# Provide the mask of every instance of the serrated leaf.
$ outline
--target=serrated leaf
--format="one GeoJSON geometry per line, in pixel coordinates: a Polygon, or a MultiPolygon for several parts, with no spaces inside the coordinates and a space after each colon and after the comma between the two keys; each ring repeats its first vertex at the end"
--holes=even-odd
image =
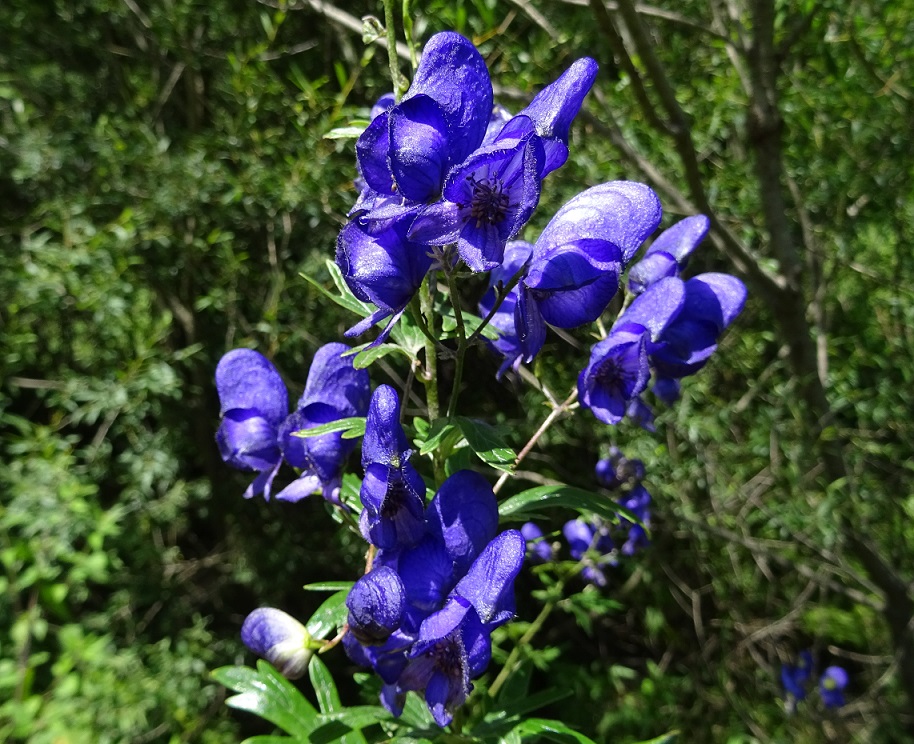
{"type": "Polygon", "coordinates": [[[309,675],[317,697],[320,709],[322,714],[318,728],[311,735],[311,742],[318,741],[330,732],[323,729],[331,728],[334,724],[340,729],[340,735],[327,741],[339,741],[343,744],[367,744],[365,738],[357,728],[340,721],[336,721],[329,724],[323,722],[323,715],[347,712],[341,703],[336,686],[327,666],[319,657],[314,656],[309,666],[309,675]]]}
{"type": "Polygon", "coordinates": [[[350,581],[328,581],[324,582],[316,582],[304,585],[303,588],[306,591],[349,591],[355,582],[350,581]]]}
{"type": "Polygon", "coordinates": [[[349,590],[344,590],[335,593],[321,604],[317,611],[313,614],[306,624],[306,628],[313,638],[322,639],[346,624],[348,611],[345,605],[345,600],[349,590]]]}
{"type": "Polygon", "coordinates": [[[392,720],[389,712],[378,706],[355,706],[347,708],[342,708],[336,712],[317,715],[318,724],[310,735],[308,740],[309,744],[329,744],[336,741],[349,742],[348,736],[356,735],[364,742],[364,737],[358,732],[362,729],[380,722],[392,720]]]}
{"type": "Polygon", "coordinates": [[[469,446],[482,461],[494,468],[506,472],[512,472],[516,459],[516,453],[506,445],[500,434],[492,426],[485,422],[465,417],[456,417],[455,421],[466,439],[469,446]]]}
{"type": "Polygon", "coordinates": [[[337,420],[329,423],[292,432],[292,435],[301,438],[309,438],[335,432],[343,432],[342,436],[346,439],[356,438],[364,435],[366,423],[366,417],[350,417],[337,420]]]}
{"type": "Polygon", "coordinates": [[[424,700],[416,693],[411,691],[407,694],[402,713],[400,719],[411,726],[415,729],[427,728],[436,725],[432,716],[424,700]]]}
{"type": "Polygon", "coordinates": [[[526,490],[508,499],[498,506],[500,517],[512,521],[526,521],[535,516],[543,517],[543,509],[570,508],[582,513],[595,513],[613,523],[619,523],[619,513],[636,523],[640,523],[636,516],[607,497],[567,485],[541,486],[526,490]]]}

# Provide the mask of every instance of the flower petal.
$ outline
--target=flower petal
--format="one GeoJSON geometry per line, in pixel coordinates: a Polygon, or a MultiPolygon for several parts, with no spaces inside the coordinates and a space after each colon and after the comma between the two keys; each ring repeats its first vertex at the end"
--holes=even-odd
{"type": "Polygon", "coordinates": [[[215,375],[217,391],[219,395],[222,413],[232,409],[248,409],[256,411],[264,418],[275,425],[282,421],[288,413],[288,396],[285,385],[272,363],[259,353],[250,349],[235,349],[225,354],[218,363],[215,375]]]}

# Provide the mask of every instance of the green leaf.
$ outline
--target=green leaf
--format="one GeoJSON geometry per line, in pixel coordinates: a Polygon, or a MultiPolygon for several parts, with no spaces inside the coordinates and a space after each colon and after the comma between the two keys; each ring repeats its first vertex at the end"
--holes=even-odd
{"type": "Polygon", "coordinates": [[[353,362],[353,366],[357,369],[363,369],[368,367],[376,360],[393,353],[398,353],[402,354],[412,361],[417,361],[416,355],[408,349],[396,344],[381,344],[381,345],[369,348],[364,348],[358,352],[353,362]]]}
{"type": "Polygon", "coordinates": [[[327,581],[323,582],[316,582],[304,585],[303,588],[306,591],[349,591],[355,582],[349,581],[327,581]]]}
{"type": "Polygon", "coordinates": [[[322,714],[316,717],[318,724],[311,733],[308,740],[309,744],[328,744],[339,741],[345,744],[356,741],[365,742],[364,737],[358,732],[362,729],[380,722],[391,720],[391,715],[387,710],[378,706],[355,706],[347,708],[341,708],[336,712],[322,714]]]}
{"type": "Polygon", "coordinates": [[[311,617],[306,624],[306,628],[313,638],[323,639],[346,623],[348,611],[345,605],[345,601],[349,589],[337,592],[323,602],[311,617]]]}
{"type": "Polygon", "coordinates": [[[297,741],[289,737],[272,735],[261,735],[257,736],[251,737],[243,740],[242,744],[290,744],[297,741]]]}
{"type": "Polygon", "coordinates": [[[423,456],[435,451],[440,447],[449,434],[457,433],[458,430],[455,424],[446,419],[437,419],[432,424],[427,433],[427,438],[421,444],[417,442],[419,449],[419,454],[423,456]]]}
{"type": "Polygon", "coordinates": [[[512,472],[516,459],[516,453],[506,445],[500,434],[489,424],[479,420],[456,416],[455,420],[470,447],[482,461],[496,469],[506,472],[512,472]]]}
{"type": "Polygon", "coordinates": [[[339,139],[354,139],[359,137],[364,131],[366,127],[352,122],[349,126],[339,127],[330,130],[324,135],[324,139],[328,139],[332,140],[339,139]]]}
{"type": "MultiPolygon", "coordinates": [[[[317,697],[319,706],[322,714],[348,713],[347,709],[342,706],[335,683],[327,667],[319,657],[314,656],[309,666],[309,675],[317,697]]],[[[343,744],[367,744],[365,738],[359,731],[357,726],[351,726],[342,721],[334,721],[329,724],[325,723],[322,715],[320,726],[311,734],[311,741],[320,740],[322,736],[328,733],[324,728],[335,725],[342,731],[338,739],[343,744]]]]}
{"type": "Polygon", "coordinates": [[[332,260],[328,259],[325,263],[338,294],[331,292],[320,282],[306,274],[302,273],[299,275],[321,293],[335,303],[353,312],[363,318],[370,315],[375,311],[372,306],[359,300],[350,290],[338,267],[332,260]]]}
{"type": "Polygon", "coordinates": [[[342,436],[346,439],[356,438],[364,435],[366,422],[366,417],[351,417],[341,419],[325,424],[292,432],[292,435],[301,438],[306,438],[313,437],[335,432],[343,432],[342,436]]]}
{"type": "Polygon", "coordinates": [[[636,744],[674,744],[677,740],[680,732],[675,730],[674,730],[653,739],[635,743],[636,744]]]}
{"type": "Polygon", "coordinates": [[[612,500],[604,496],[566,485],[551,485],[537,487],[523,491],[500,504],[499,513],[502,518],[512,521],[526,521],[535,516],[543,516],[543,509],[562,508],[570,508],[583,513],[592,512],[614,523],[619,523],[618,514],[622,514],[636,523],[641,523],[633,514],[612,500]]]}
{"type": "Polygon", "coordinates": [[[318,724],[316,710],[289,681],[267,662],[260,660],[256,670],[246,667],[225,667],[215,670],[212,674],[214,679],[238,693],[225,701],[231,707],[253,713],[269,721],[294,737],[305,739],[318,724]]]}
{"type": "Polygon", "coordinates": [[[595,744],[591,739],[560,722],[554,720],[533,718],[523,721],[512,729],[523,739],[529,736],[541,736],[546,739],[564,744],[568,742],[577,742],[581,744],[595,744]]]}

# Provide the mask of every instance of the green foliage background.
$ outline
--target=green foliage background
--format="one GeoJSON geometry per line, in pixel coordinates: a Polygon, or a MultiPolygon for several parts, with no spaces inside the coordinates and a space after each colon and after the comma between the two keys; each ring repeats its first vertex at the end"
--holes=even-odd
{"type": "MultiPolygon", "coordinates": [[[[267,603],[307,617],[320,599],[298,590],[309,581],[353,578],[359,571],[361,546],[333,530],[318,499],[294,505],[241,500],[247,478],[222,466],[213,441],[218,413],[211,372],[226,349],[248,344],[274,359],[289,385],[302,385],[313,349],[339,337],[352,320],[308,288],[298,272],[319,275],[355,194],[352,142],[323,136],[366,112],[387,85],[385,51],[332,23],[306,3],[285,12],[250,0],[135,2],[124,0],[6,0],[0,7],[0,463],[0,739],[39,742],[229,742],[270,729],[228,709],[207,670],[246,659],[237,632],[247,611],[267,603]]],[[[787,362],[771,309],[754,297],[710,366],[685,384],[682,403],[661,417],[656,438],[625,424],[616,432],[580,415],[551,429],[529,468],[588,489],[599,449],[613,442],[645,460],[656,505],[653,548],[619,568],[608,590],[577,593],[536,642],[534,682],[573,688],[579,705],[558,704],[546,712],[603,740],[635,741],[679,727],[686,741],[902,741],[912,716],[896,678],[896,649],[881,615],[879,594],[843,549],[837,518],[843,513],[879,547],[897,573],[911,582],[914,328],[914,194],[910,136],[914,110],[914,9],[899,0],[880,3],[778,3],[777,31],[786,40],[780,93],[791,226],[807,248],[803,284],[814,296],[836,436],[847,442],[847,468],[856,485],[854,501],[817,486],[816,448],[805,435],[803,390],[787,362]],[[811,645],[822,660],[851,670],[850,706],[828,716],[811,703],[789,718],[779,698],[778,666],[811,645]]],[[[617,178],[651,179],[623,158],[606,129],[609,122],[666,180],[683,188],[683,174],[669,143],[649,126],[586,3],[429,0],[414,6],[416,38],[451,27],[475,39],[489,64],[500,101],[515,109],[580,55],[599,60],[602,74],[573,132],[571,161],[550,180],[532,232],[581,187],[617,178]]],[[[650,19],[657,49],[691,124],[706,188],[721,220],[770,266],[746,130],[747,96],[717,28],[718,4],[688,1],[650,19]]],[[[545,414],[541,396],[513,382],[495,383],[496,362],[481,352],[469,363],[468,412],[506,425],[520,447],[545,414]]],[[[575,333],[580,350],[552,337],[535,370],[555,390],[567,390],[586,358],[587,334],[575,333]]],[[[691,270],[733,270],[729,258],[706,246],[691,270]]],[[[353,669],[339,652],[327,658],[345,698],[357,692],[342,680],[353,669]]],[[[406,371],[388,357],[381,374],[396,382],[406,371]]],[[[521,620],[536,616],[537,602],[527,596],[519,603],[521,620]]],[[[343,9],[357,17],[381,8],[353,1],[343,9]]],[[[526,576],[519,597],[537,585],[526,576]]]]}

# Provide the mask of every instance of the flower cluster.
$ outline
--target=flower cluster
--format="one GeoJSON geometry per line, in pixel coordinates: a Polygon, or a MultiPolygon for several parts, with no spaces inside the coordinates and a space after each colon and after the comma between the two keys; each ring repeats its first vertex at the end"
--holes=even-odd
{"type": "Polygon", "coordinates": [[[273,481],[283,461],[300,470],[300,476],[278,494],[277,498],[294,502],[320,489],[326,499],[338,503],[343,463],[355,445],[355,441],[344,439],[338,431],[308,438],[297,437],[295,432],[350,417],[363,416],[367,407],[370,388],[367,371],[354,369],[349,346],[333,342],[320,348],[315,354],[303,393],[293,412],[289,413],[287,389],[274,365],[262,355],[250,349],[234,349],[223,356],[216,369],[216,385],[220,400],[222,419],[216,438],[223,461],[234,467],[259,473],[244,495],[248,498],[261,493],[269,501],[273,481]]]}
{"type": "Polygon", "coordinates": [[[494,491],[482,475],[464,469],[447,478],[426,507],[424,481],[408,462],[411,453],[399,421],[399,401],[393,388],[383,385],[376,390],[369,409],[362,458],[365,475],[361,494],[364,507],[359,524],[363,535],[376,551],[372,567],[353,587],[347,598],[348,630],[343,642],[350,657],[360,665],[374,669],[383,680],[382,703],[399,716],[406,691],[422,692],[438,725],[445,726],[470,692],[471,680],[486,670],[491,654],[490,631],[514,617],[513,583],[524,559],[525,540],[516,529],[497,533],[498,515],[494,491]]]}
{"type": "Polygon", "coordinates": [[[642,398],[653,372],[655,378],[654,392],[661,401],[670,403],[678,397],[679,380],[700,370],[716,349],[719,337],[741,311],[746,299],[746,289],[742,282],[733,276],[717,273],[705,273],[684,281],[679,275],[689,255],[706,234],[709,224],[706,217],[699,215],[678,222],[659,236],[641,259],[629,272],[629,289],[636,297],[616,321],[607,337],[593,347],[588,365],[580,374],[578,385],[580,401],[602,422],[617,425],[627,413],[649,427],[654,415],[642,398]]]}
{"type": "MultiPolygon", "coordinates": [[[[589,519],[578,518],[565,523],[562,530],[572,558],[582,563],[581,575],[587,581],[601,587],[607,584],[604,568],[618,565],[618,554],[629,556],[650,544],[645,529],[650,527],[650,494],[641,483],[645,473],[644,465],[639,459],[627,459],[618,448],[612,447],[608,458],[599,460],[596,467],[597,481],[610,491],[621,491],[617,503],[627,511],[618,514],[619,524],[615,531],[622,531],[623,535],[615,534],[613,525],[597,516],[589,519]],[[617,542],[623,537],[621,545],[617,547],[617,542]],[[632,521],[629,516],[635,517],[638,521],[632,521]]],[[[543,564],[554,559],[556,550],[545,538],[541,528],[533,522],[527,522],[521,529],[531,561],[543,564]]]]}
{"type": "MultiPolygon", "coordinates": [[[[797,702],[804,700],[807,694],[807,686],[812,676],[813,668],[813,659],[811,651],[807,649],[801,652],[798,662],[794,664],[786,664],[781,667],[781,681],[787,697],[787,710],[792,713],[796,708],[797,702]]],[[[818,686],[819,693],[825,708],[835,708],[842,707],[845,703],[844,691],[849,681],[849,675],[843,667],[833,665],[826,668],[820,676],[818,686]]]]}

